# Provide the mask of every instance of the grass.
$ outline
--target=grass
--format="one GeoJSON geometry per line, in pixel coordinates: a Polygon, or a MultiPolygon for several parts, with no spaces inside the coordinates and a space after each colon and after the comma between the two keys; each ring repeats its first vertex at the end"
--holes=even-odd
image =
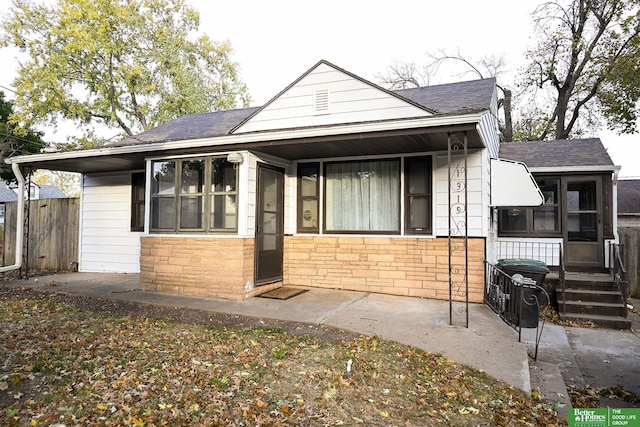
{"type": "Polygon", "coordinates": [[[485,374],[443,357],[376,337],[360,337],[354,340],[328,341],[308,336],[295,336],[275,328],[231,328],[179,323],[170,319],[118,316],[84,310],[42,298],[4,296],[0,302],[0,424],[9,426],[39,425],[132,425],[139,426],[182,425],[301,425],[305,426],[372,425],[541,426],[566,425],[549,405],[485,374]],[[346,372],[349,359],[352,363],[350,375],[346,372]]]}

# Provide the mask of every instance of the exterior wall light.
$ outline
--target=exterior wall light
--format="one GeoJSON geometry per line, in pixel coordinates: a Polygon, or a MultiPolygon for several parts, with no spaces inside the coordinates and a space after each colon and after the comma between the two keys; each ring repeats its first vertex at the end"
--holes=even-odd
{"type": "Polygon", "coordinates": [[[235,152],[231,153],[229,153],[227,157],[227,161],[235,165],[237,165],[242,164],[244,160],[244,156],[241,153],[235,152]]]}

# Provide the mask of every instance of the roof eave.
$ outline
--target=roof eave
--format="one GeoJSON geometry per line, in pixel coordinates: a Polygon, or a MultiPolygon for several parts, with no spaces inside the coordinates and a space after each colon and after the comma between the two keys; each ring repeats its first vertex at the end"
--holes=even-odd
{"type": "Polygon", "coordinates": [[[611,165],[612,166],[599,165],[597,166],[584,166],[546,167],[529,167],[529,170],[533,173],[563,173],[570,172],[568,173],[589,172],[618,172],[621,168],[621,166],[611,165]]]}
{"type": "Polygon", "coordinates": [[[393,130],[412,129],[471,124],[479,124],[486,111],[480,111],[462,115],[426,117],[389,121],[360,123],[317,128],[318,127],[237,134],[217,137],[180,140],[112,147],[108,146],[94,149],[24,155],[4,159],[7,164],[35,164],[46,161],[82,159],[114,155],[123,155],[135,153],[154,152],[169,150],[179,150],[185,148],[202,148],[236,144],[242,144],[272,140],[288,140],[326,136],[335,136],[371,132],[377,132],[393,130]]]}

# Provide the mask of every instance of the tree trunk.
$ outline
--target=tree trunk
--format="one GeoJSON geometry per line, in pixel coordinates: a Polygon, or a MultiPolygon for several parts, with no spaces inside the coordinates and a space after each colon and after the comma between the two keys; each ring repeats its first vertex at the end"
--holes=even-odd
{"type": "Polygon", "coordinates": [[[563,139],[567,139],[568,134],[565,123],[568,106],[569,99],[567,90],[562,89],[558,89],[558,94],[556,116],[556,122],[555,139],[561,140],[563,139]]]}
{"type": "Polygon", "coordinates": [[[507,89],[503,89],[504,95],[504,106],[505,124],[503,132],[503,137],[505,142],[512,142],[513,138],[513,132],[512,111],[511,113],[512,105],[512,94],[511,90],[507,89]]]}

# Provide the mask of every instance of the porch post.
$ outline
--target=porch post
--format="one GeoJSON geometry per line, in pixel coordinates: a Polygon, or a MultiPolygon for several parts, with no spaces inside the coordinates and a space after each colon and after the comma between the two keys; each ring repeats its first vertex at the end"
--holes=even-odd
{"type": "Polygon", "coordinates": [[[448,204],[449,208],[448,223],[448,262],[449,284],[449,310],[450,324],[453,324],[453,298],[461,296],[465,298],[465,307],[457,309],[459,313],[465,312],[465,325],[468,329],[469,323],[468,241],[468,221],[467,190],[468,186],[467,147],[467,135],[465,131],[461,142],[455,133],[448,133],[448,204]],[[454,253],[460,256],[464,255],[464,264],[453,264],[453,257],[454,253]],[[462,154],[462,159],[457,159],[455,168],[452,168],[452,153],[462,154]],[[462,281],[460,277],[461,271],[463,275],[462,281]]]}

